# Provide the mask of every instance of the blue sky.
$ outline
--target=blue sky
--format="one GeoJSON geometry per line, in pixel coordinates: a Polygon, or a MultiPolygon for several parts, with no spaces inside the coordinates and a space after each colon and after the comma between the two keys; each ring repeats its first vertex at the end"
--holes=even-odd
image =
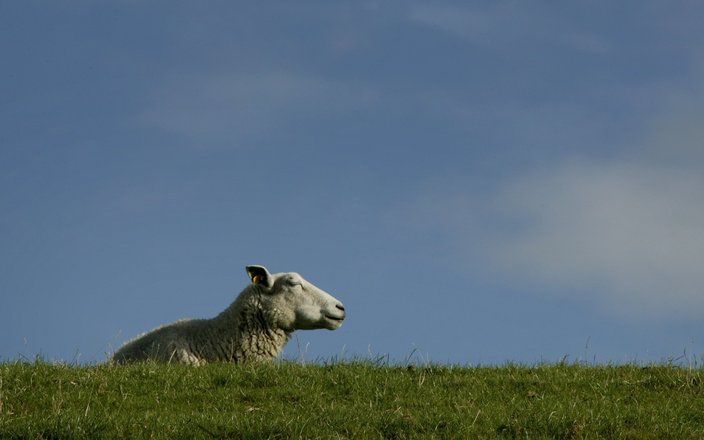
{"type": "Polygon", "coordinates": [[[704,353],[701,317],[704,312],[704,127],[703,7],[695,2],[591,2],[587,4],[507,2],[191,2],[77,1],[57,2],[14,1],[0,4],[0,97],[0,360],[35,357],[95,362],[136,334],[181,317],[211,317],[230,303],[247,282],[244,265],[263,264],[273,271],[296,271],[345,302],[350,317],[340,331],[298,332],[285,351],[288,357],[378,356],[464,363],[532,362],[568,358],[602,362],[657,361],[686,355],[691,360],[704,353]]]}

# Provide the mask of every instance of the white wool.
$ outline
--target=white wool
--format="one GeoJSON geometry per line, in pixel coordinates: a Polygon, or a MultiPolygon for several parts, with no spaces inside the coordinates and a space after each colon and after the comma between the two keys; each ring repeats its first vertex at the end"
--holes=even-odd
{"type": "Polygon", "coordinates": [[[209,319],[180,320],[155,329],[128,342],[112,356],[112,362],[123,363],[150,360],[198,365],[210,362],[231,362],[268,361],[277,357],[289,339],[292,332],[298,329],[326,328],[332,330],[339,328],[345,316],[344,308],[341,302],[304,279],[296,273],[271,274],[262,266],[248,266],[247,270],[254,282],[243,290],[234,302],[216,317],[209,319]]]}

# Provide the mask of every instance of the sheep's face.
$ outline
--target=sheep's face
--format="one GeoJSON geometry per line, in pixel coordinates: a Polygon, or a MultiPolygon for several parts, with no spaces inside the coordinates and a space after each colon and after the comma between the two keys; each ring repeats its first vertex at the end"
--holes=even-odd
{"type": "Polygon", "coordinates": [[[345,317],[345,310],[343,304],[331,295],[306,280],[296,272],[270,274],[262,266],[248,266],[247,270],[251,277],[253,282],[263,288],[264,294],[262,299],[265,311],[270,322],[277,327],[288,331],[324,328],[334,330],[340,327],[345,317]]]}

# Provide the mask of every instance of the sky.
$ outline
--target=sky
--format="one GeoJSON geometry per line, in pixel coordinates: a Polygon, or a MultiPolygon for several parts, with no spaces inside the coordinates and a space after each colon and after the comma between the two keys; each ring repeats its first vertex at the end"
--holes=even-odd
{"type": "Polygon", "coordinates": [[[295,271],[344,302],[349,315],[341,330],[296,331],[283,356],[308,362],[359,357],[404,362],[483,364],[552,362],[562,360],[603,363],[704,361],[704,124],[704,6],[697,2],[407,2],[321,1],[281,2],[78,0],[50,2],[25,0],[0,2],[0,361],[36,358],[69,362],[100,363],[126,340],[162,324],[185,317],[202,318],[217,315],[247,285],[246,264],[263,264],[273,272],[295,271]]]}

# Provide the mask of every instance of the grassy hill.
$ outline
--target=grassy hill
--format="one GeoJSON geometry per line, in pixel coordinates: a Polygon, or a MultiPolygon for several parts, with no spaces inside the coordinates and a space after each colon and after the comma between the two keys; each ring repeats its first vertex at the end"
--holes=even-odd
{"type": "Polygon", "coordinates": [[[236,366],[216,364],[198,368],[175,365],[91,366],[85,367],[30,363],[0,364],[0,438],[97,438],[101,437],[160,438],[585,438],[704,438],[704,370],[667,366],[591,366],[567,365],[480,367],[394,367],[362,362],[311,366],[288,363],[236,366]]]}

